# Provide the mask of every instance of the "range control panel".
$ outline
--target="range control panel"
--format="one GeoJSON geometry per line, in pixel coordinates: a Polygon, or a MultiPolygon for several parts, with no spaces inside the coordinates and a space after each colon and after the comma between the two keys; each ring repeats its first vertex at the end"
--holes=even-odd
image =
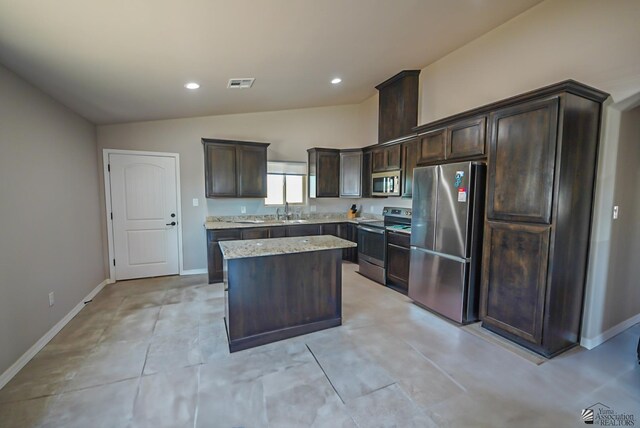
{"type": "Polygon", "coordinates": [[[411,209],[407,208],[393,207],[384,207],[383,211],[382,212],[383,216],[389,216],[400,217],[411,218],[412,213],[411,209]]]}

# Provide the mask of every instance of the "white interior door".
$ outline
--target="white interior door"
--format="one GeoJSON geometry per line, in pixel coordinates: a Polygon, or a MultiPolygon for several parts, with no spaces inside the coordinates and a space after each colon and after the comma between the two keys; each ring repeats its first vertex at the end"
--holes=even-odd
{"type": "Polygon", "coordinates": [[[177,192],[176,161],[174,157],[145,155],[109,154],[114,251],[115,259],[115,280],[178,274],[179,269],[177,224],[179,220],[177,216],[177,192]]]}

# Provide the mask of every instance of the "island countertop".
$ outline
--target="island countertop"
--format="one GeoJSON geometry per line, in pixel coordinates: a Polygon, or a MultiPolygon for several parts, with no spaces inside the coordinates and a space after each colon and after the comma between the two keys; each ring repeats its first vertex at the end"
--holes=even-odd
{"type": "Polygon", "coordinates": [[[235,259],[298,253],[338,249],[356,247],[356,243],[349,241],[330,235],[322,235],[320,236],[309,236],[246,240],[224,241],[218,242],[225,260],[235,259]]]}

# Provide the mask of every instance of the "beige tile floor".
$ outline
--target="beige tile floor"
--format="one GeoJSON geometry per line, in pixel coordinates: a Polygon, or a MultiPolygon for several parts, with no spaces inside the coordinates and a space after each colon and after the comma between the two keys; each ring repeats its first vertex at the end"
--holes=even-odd
{"type": "Polygon", "coordinates": [[[343,326],[229,355],[226,343],[222,284],[207,285],[205,276],[157,278],[122,282],[105,287],[0,393],[0,427],[420,427],[581,427],[580,410],[599,401],[621,412],[634,413],[640,426],[640,371],[635,358],[639,324],[589,352],[578,347],[539,366],[411,304],[407,298],[357,275],[355,264],[343,265],[343,326]]]}

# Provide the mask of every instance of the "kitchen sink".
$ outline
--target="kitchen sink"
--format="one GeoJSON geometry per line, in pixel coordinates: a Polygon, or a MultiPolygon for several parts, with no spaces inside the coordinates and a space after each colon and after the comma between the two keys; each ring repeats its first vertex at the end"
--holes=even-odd
{"type": "Polygon", "coordinates": [[[287,224],[298,224],[307,223],[308,221],[309,220],[297,219],[295,220],[282,220],[282,223],[287,224]]]}

